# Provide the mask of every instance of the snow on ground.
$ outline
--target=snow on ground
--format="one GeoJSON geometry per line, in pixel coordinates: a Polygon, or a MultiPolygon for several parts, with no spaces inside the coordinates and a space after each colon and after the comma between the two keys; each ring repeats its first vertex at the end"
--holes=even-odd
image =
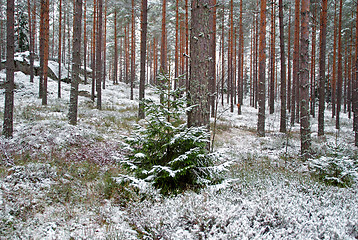
{"type": "MultiPolygon", "coordinates": [[[[299,159],[299,124],[289,127],[288,136],[279,132],[279,110],[266,118],[266,137],[260,138],[256,136],[257,110],[243,105],[242,116],[220,107],[215,148],[227,169],[222,183],[207,188],[198,193],[190,191],[171,197],[163,197],[147,184],[136,184],[139,189],[129,186],[119,186],[104,177],[111,171],[113,178],[127,174],[118,163],[125,151],[122,142],[122,136],[129,135],[136,118],[138,100],[129,100],[129,87],[125,84],[113,85],[109,83],[103,91],[103,110],[99,111],[89,97],[91,90],[90,85],[80,85],[78,126],[68,125],[67,119],[70,85],[62,83],[62,98],[57,100],[57,82],[49,79],[48,86],[49,94],[47,106],[42,106],[38,94],[38,77],[33,84],[29,82],[29,77],[20,72],[16,72],[14,137],[10,140],[0,137],[0,239],[194,239],[358,239],[358,200],[357,183],[349,188],[340,188],[323,184],[310,176],[308,165],[299,159]]],[[[357,155],[357,150],[353,145],[352,121],[342,112],[341,129],[338,133],[327,109],[326,116],[326,137],[317,137],[317,118],[311,119],[313,148],[317,155],[323,155],[333,146],[340,146],[347,155],[357,155]]],[[[4,102],[4,90],[0,88],[0,103],[4,102]]],[[[0,117],[3,117],[4,105],[0,104],[0,117]]],[[[0,71],[0,79],[5,79],[5,73],[0,71]]],[[[148,95],[154,97],[153,93],[149,88],[148,95]]]]}

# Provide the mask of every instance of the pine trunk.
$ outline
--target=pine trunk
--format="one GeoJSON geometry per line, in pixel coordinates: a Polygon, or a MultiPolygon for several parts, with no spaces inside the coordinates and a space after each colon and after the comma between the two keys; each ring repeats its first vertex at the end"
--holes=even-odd
{"type": "Polygon", "coordinates": [[[139,96],[139,107],[138,118],[140,119],[144,119],[145,115],[144,111],[144,107],[142,103],[140,102],[144,99],[145,93],[145,88],[146,76],[145,72],[146,58],[146,50],[147,30],[147,0],[142,0],[141,22],[141,34],[140,59],[140,75],[139,96]]]}
{"type": "Polygon", "coordinates": [[[131,76],[130,87],[131,85],[130,92],[130,99],[132,100],[134,99],[134,95],[133,90],[134,90],[135,72],[135,6],[134,1],[136,0],[132,0],[132,12],[131,37],[131,76]]]}
{"type": "Polygon", "coordinates": [[[211,4],[211,0],[192,0],[192,22],[190,48],[190,54],[191,58],[190,71],[189,94],[189,103],[191,106],[195,105],[188,114],[188,126],[206,126],[209,130],[210,126],[210,111],[209,84],[211,75],[210,68],[211,64],[210,60],[211,52],[210,45],[211,47],[211,41],[210,34],[212,30],[210,27],[210,22],[212,22],[212,9],[206,7],[211,4]]]}
{"type": "Polygon", "coordinates": [[[83,34],[83,38],[84,44],[83,42],[84,48],[83,58],[84,68],[84,84],[86,85],[88,83],[87,76],[87,20],[86,16],[87,12],[86,7],[86,0],[84,0],[83,5],[84,3],[84,10],[83,17],[84,21],[83,25],[84,29],[83,34]]]}
{"type": "Polygon", "coordinates": [[[47,91],[48,73],[48,69],[49,49],[49,0],[45,0],[44,3],[44,42],[43,40],[44,47],[43,74],[43,88],[42,101],[42,105],[47,105],[47,91]]]}
{"type": "MultiPolygon", "coordinates": [[[[291,80],[291,8],[289,8],[289,13],[288,32],[288,36],[287,59],[287,108],[288,112],[291,112],[291,104],[292,106],[291,99],[291,92],[292,87],[291,80]]],[[[287,117],[288,119],[288,116],[287,117]]]]}
{"type": "Polygon", "coordinates": [[[331,91],[331,95],[332,111],[332,118],[334,118],[336,113],[336,90],[337,86],[336,85],[337,81],[336,76],[336,71],[337,45],[337,25],[336,6],[336,1],[335,3],[334,22],[334,32],[333,51],[332,69],[333,73],[332,71],[331,91]]]}
{"type": "Polygon", "coordinates": [[[356,54],[355,58],[356,62],[355,67],[356,71],[355,78],[355,82],[352,94],[353,98],[354,119],[353,125],[354,123],[353,129],[355,133],[355,146],[357,146],[358,148],[358,72],[357,74],[358,68],[358,4],[357,2],[356,19],[356,47],[355,45],[356,50],[356,54]]]}
{"type": "Polygon", "coordinates": [[[103,72],[102,65],[102,39],[103,35],[102,31],[103,27],[102,25],[103,19],[103,0],[98,0],[98,28],[97,32],[96,51],[96,81],[97,101],[97,109],[101,110],[102,108],[102,79],[103,75],[102,70],[103,72]]]}
{"type": "Polygon", "coordinates": [[[261,138],[265,136],[265,99],[266,101],[265,95],[266,97],[265,91],[266,93],[265,86],[265,81],[266,61],[266,1],[261,1],[260,22],[259,48],[259,67],[258,90],[258,103],[259,107],[258,114],[258,121],[257,128],[258,134],[261,138]]]}
{"type": "Polygon", "coordinates": [[[315,117],[315,104],[316,96],[315,92],[316,86],[316,78],[315,74],[316,60],[316,4],[314,4],[313,20],[312,27],[312,45],[311,64],[311,71],[310,78],[311,84],[310,91],[310,114],[313,116],[311,117],[315,117]]]}
{"type": "Polygon", "coordinates": [[[299,94],[299,41],[299,34],[300,20],[299,16],[300,10],[300,2],[299,0],[295,0],[295,21],[294,38],[294,42],[293,63],[293,74],[292,91],[291,118],[291,125],[293,125],[295,121],[295,118],[298,122],[298,119],[296,119],[299,106],[298,100],[299,94]],[[297,105],[297,110],[296,108],[297,105]]]}
{"type": "Polygon", "coordinates": [[[286,71],[285,56],[284,35],[283,11],[283,5],[282,1],[284,0],[279,0],[279,21],[280,41],[280,51],[281,71],[281,89],[280,93],[281,99],[281,109],[280,128],[280,132],[285,133],[286,133],[286,71]]]}
{"type": "MultiPolygon", "coordinates": [[[[34,80],[34,60],[33,43],[33,35],[32,22],[31,9],[31,5],[30,0],[27,0],[28,10],[28,17],[29,35],[29,51],[30,69],[30,82],[33,82],[34,80]]],[[[0,56],[0,61],[1,59],[1,54],[0,56]]],[[[1,70],[1,66],[0,68],[1,70]]]]}
{"type": "Polygon", "coordinates": [[[113,78],[113,84],[118,84],[118,42],[117,25],[117,8],[115,8],[114,13],[114,61],[113,78]]]}
{"type": "Polygon", "coordinates": [[[275,89],[275,9],[275,1],[273,0],[271,4],[272,4],[271,13],[271,37],[270,42],[271,40],[270,53],[270,83],[269,87],[270,91],[269,98],[269,110],[270,114],[274,114],[274,109],[275,89]]]}
{"type": "Polygon", "coordinates": [[[81,60],[80,56],[81,48],[81,33],[82,11],[82,0],[75,0],[75,8],[73,30],[73,55],[72,57],[73,61],[72,65],[71,88],[70,94],[69,115],[69,120],[70,124],[75,125],[77,124],[77,120],[78,98],[78,88],[80,80],[79,74],[80,70],[81,60]]]}
{"type": "Polygon", "coordinates": [[[14,72],[15,68],[14,61],[14,34],[15,36],[14,29],[14,0],[7,0],[7,7],[6,12],[7,16],[6,29],[7,29],[6,34],[7,45],[6,58],[6,73],[5,96],[4,116],[3,129],[3,135],[7,138],[11,138],[13,134],[13,122],[14,100],[14,72]]]}
{"type": "Polygon", "coordinates": [[[343,76],[342,65],[342,17],[342,8],[343,2],[344,1],[340,0],[339,16],[338,31],[338,50],[337,48],[338,56],[338,63],[337,69],[338,67],[337,76],[337,98],[336,117],[336,129],[340,129],[340,113],[341,109],[342,89],[343,76]]]}
{"type": "Polygon", "coordinates": [[[62,9],[62,0],[60,0],[59,5],[59,37],[58,60],[59,67],[58,70],[58,98],[61,98],[61,63],[61,58],[62,48],[61,50],[62,44],[62,9]]]}
{"type": "Polygon", "coordinates": [[[310,0],[302,0],[301,19],[301,29],[300,52],[300,124],[301,146],[301,153],[302,157],[306,160],[309,158],[311,145],[310,128],[309,102],[309,55],[308,51],[309,45],[309,18],[310,0]]]}

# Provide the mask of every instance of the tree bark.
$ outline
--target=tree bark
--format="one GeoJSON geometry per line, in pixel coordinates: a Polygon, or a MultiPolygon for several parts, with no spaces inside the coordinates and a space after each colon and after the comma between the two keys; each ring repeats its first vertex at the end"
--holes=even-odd
{"type": "Polygon", "coordinates": [[[319,76],[319,100],[318,121],[318,136],[320,136],[324,135],[324,122],[325,100],[325,72],[326,50],[326,37],[327,15],[327,4],[328,0],[322,0],[322,9],[320,19],[320,43],[319,76]]]}
{"type": "Polygon", "coordinates": [[[139,107],[138,118],[140,119],[144,119],[145,115],[144,110],[144,106],[141,101],[144,99],[145,93],[145,82],[146,80],[145,75],[146,55],[146,50],[147,30],[147,0],[142,0],[141,24],[141,35],[140,58],[140,67],[141,67],[140,71],[140,75],[139,96],[139,107]]]}
{"type": "Polygon", "coordinates": [[[270,42],[271,40],[270,53],[270,79],[269,90],[270,88],[269,97],[269,110],[270,114],[274,114],[274,109],[275,89],[275,0],[273,0],[271,4],[272,4],[271,11],[271,37],[270,42]]]}
{"type": "Polygon", "coordinates": [[[291,125],[293,125],[295,121],[295,118],[298,122],[298,119],[296,119],[297,115],[296,113],[299,111],[299,105],[298,101],[299,93],[299,34],[300,20],[299,16],[300,10],[300,2],[299,0],[295,0],[295,19],[294,38],[294,42],[293,63],[293,84],[292,91],[291,118],[291,125]],[[297,105],[297,110],[296,107],[296,103],[297,105]]]}
{"type": "Polygon", "coordinates": [[[216,0],[212,0],[213,11],[212,26],[212,34],[211,39],[212,37],[211,56],[212,60],[211,61],[211,72],[210,91],[211,99],[210,103],[211,107],[211,116],[214,117],[215,115],[215,108],[216,90],[216,0]]]}
{"type": "Polygon", "coordinates": [[[134,1],[136,0],[132,0],[132,15],[131,34],[131,82],[130,99],[132,100],[134,99],[133,88],[134,90],[135,72],[135,5],[134,1]]]}
{"type": "Polygon", "coordinates": [[[356,73],[355,78],[355,82],[352,95],[353,96],[354,116],[353,129],[355,133],[355,146],[357,146],[358,148],[358,72],[357,74],[358,68],[358,16],[358,4],[357,2],[356,19],[356,44],[355,49],[356,47],[356,54],[355,58],[356,62],[355,67],[356,73]]]}
{"type": "Polygon", "coordinates": [[[87,14],[86,0],[84,0],[83,5],[84,3],[84,8],[83,17],[84,21],[83,26],[84,27],[83,34],[83,41],[84,49],[83,57],[84,69],[84,84],[86,85],[88,83],[87,76],[87,23],[86,12],[87,14]]]}
{"type": "Polygon", "coordinates": [[[103,0],[98,0],[98,23],[97,38],[96,45],[97,43],[96,56],[96,81],[97,101],[97,109],[101,110],[102,108],[102,81],[103,75],[102,70],[103,72],[102,63],[102,38],[103,32],[102,34],[103,25],[102,27],[103,21],[103,0]]]}
{"type": "Polygon", "coordinates": [[[41,8],[44,7],[44,30],[43,34],[44,34],[43,38],[44,38],[43,42],[44,46],[44,50],[43,69],[43,86],[42,101],[42,105],[47,105],[47,90],[48,72],[48,68],[49,48],[49,0],[44,0],[44,6],[41,5],[41,8]]]}
{"type": "Polygon", "coordinates": [[[334,19],[334,36],[333,47],[333,51],[332,72],[331,92],[331,96],[332,112],[332,118],[334,118],[336,113],[336,85],[337,81],[336,76],[336,68],[337,42],[337,26],[336,7],[336,2],[335,0],[334,19]]]}
{"type": "Polygon", "coordinates": [[[114,61],[113,78],[113,84],[118,84],[118,42],[117,25],[117,9],[115,6],[114,13],[114,61]]]}
{"type": "Polygon", "coordinates": [[[91,65],[92,71],[92,79],[91,98],[93,102],[95,101],[96,83],[96,40],[97,22],[97,0],[94,0],[93,5],[93,18],[92,37],[92,42],[91,40],[92,48],[92,67],[91,65]]]}
{"type": "Polygon", "coordinates": [[[301,66],[300,75],[300,124],[301,146],[301,154],[303,159],[307,160],[310,155],[311,142],[310,131],[309,98],[309,55],[308,51],[309,45],[309,16],[310,0],[302,0],[301,19],[301,30],[300,53],[300,68],[301,66]]]}
{"type": "Polygon", "coordinates": [[[14,71],[15,67],[14,62],[14,21],[14,0],[7,0],[7,7],[6,11],[7,15],[6,30],[7,28],[6,35],[7,42],[6,61],[6,73],[5,96],[4,117],[3,128],[3,135],[7,138],[11,138],[13,135],[13,121],[14,99],[14,71]]]}
{"type": "Polygon", "coordinates": [[[239,26],[239,38],[238,57],[238,85],[237,83],[238,89],[238,115],[241,115],[242,111],[243,97],[244,93],[243,84],[243,50],[244,46],[243,35],[243,0],[241,0],[240,3],[240,7],[239,26]]]}
{"type": "Polygon", "coordinates": [[[77,119],[78,99],[78,88],[80,80],[79,76],[81,61],[80,55],[81,49],[81,32],[82,10],[82,0],[75,0],[75,8],[73,30],[73,56],[71,84],[70,98],[69,111],[69,120],[70,124],[75,125],[77,124],[77,119]]]}
{"type": "Polygon", "coordinates": [[[188,114],[188,126],[206,126],[209,130],[210,126],[210,111],[209,84],[211,75],[210,71],[211,61],[210,63],[211,49],[210,50],[211,43],[210,34],[212,30],[210,27],[210,23],[213,17],[212,8],[209,8],[211,0],[193,0],[191,5],[192,7],[192,24],[190,42],[190,54],[191,60],[190,69],[189,94],[189,103],[191,106],[196,105],[188,114]]]}
{"type": "Polygon", "coordinates": [[[61,63],[61,58],[62,48],[61,50],[62,44],[62,9],[62,0],[60,0],[59,5],[59,31],[58,29],[59,34],[59,38],[58,53],[58,65],[59,63],[58,72],[58,98],[61,98],[61,63]]]}
{"type": "Polygon", "coordinates": [[[166,33],[166,4],[167,6],[166,0],[163,0],[162,3],[162,23],[161,42],[161,62],[160,71],[165,74],[167,70],[167,63],[166,46],[166,38],[167,40],[166,33]]]}
{"type": "Polygon", "coordinates": [[[259,62],[258,97],[258,103],[259,107],[258,114],[258,121],[257,128],[258,134],[261,138],[265,136],[265,99],[266,101],[265,94],[266,90],[265,89],[265,77],[266,65],[266,1],[261,1],[260,22],[259,48],[259,62]]]}
{"type": "Polygon", "coordinates": [[[104,20],[104,27],[103,44],[103,51],[102,49],[103,55],[103,67],[102,80],[103,78],[102,84],[102,88],[105,89],[106,87],[107,68],[107,62],[106,55],[107,51],[106,50],[107,46],[106,41],[107,43],[107,37],[106,39],[107,33],[107,0],[105,0],[104,20]]]}
{"type": "MultiPolygon", "coordinates": [[[[29,35],[29,51],[30,69],[30,82],[33,82],[34,80],[34,61],[33,40],[33,31],[31,11],[31,5],[30,0],[27,0],[28,10],[28,17],[29,35]]],[[[1,56],[0,54],[0,58],[1,60],[1,56]]],[[[0,37],[2,37],[1,35],[0,37]]]]}
{"type": "Polygon", "coordinates": [[[343,2],[344,1],[340,0],[339,16],[338,31],[338,50],[337,48],[338,54],[338,61],[337,84],[337,98],[336,117],[336,129],[340,129],[340,113],[341,109],[342,89],[343,76],[342,69],[342,21],[342,8],[343,2]]]}
{"type": "Polygon", "coordinates": [[[283,12],[283,5],[282,1],[284,0],[279,0],[279,21],[280,41],[280,51],[281,71],[281,88],[280,92],[281,100],[281,109],[280,128],[280,132],[285,133],[286,133],[286,73],[285,54],[284,33],[283,12]]]}
{"type": "Polygon", "coordinates": [[[311,70],[310,79],[311,83],[310,94],[310,114],[313,116],[311,117],[315,117],[315,104],[316,96],[315,92],[316,88],[316,78],[315,74],[316,60],[316,4],[314,4],[312,30],[312,45],[311,64],[311,70]]]}
{"type": "Polygon", "coordinates": [[[287,108],[288,112],[291,112],[291,104],[292,106],[291,99],[291,85],[292,87],[291,80],[291,8],[289,8],[289,12],[288,31],[288,36],[287,59],[287,108]]]}

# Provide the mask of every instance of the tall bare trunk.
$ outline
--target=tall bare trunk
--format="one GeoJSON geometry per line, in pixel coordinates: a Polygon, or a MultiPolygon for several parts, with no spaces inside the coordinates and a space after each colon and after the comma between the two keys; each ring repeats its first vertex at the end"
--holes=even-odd
{"type": "Polygon", "coordinates": [[[139,97],[139,102],[140,100],[139,107],[138,118],[142,120],[145,116],[143,103],[142,105],[141,100],[145,99],[144,98],[145,94],[145,83],[146,79],[145,75],[146,55],[146,50],[147,30],[147,0],[142,0],[141,22],[141,34],[140,59],[140,65],[141,67],[140,72],[140,76],[139,97]]]}
{"type": "Polygon", "coordinates": [[[340,114],[341,108],[342,90],[343,75],[342,70],[342,32],[341,34],[342,28],[342,10],[343,2],[344,1],[340,0],[339,16],[338,37],[338,63],[337,82],[337,98],[336,117],[336,129],[340,129],[340,114]]]}
{"type": "Polygon", "coordinates": [[[293,80],[292,94],[291,115],[291,125],[293,125],[295,121],[295,118],[298,122],[297,116],[297,112],[299,111],[299,105],[298,101],[299,93],[299,44],[299,34],[300,20],[299,16],[300,10],[300,2],[299,0],[295,0],[295,19],[294,38],[294,42],[293,63],[293,80]],[[297,104],[297,109],[296,107],[297,104]]]}
{"type": "Polygon", "coordinates": [[[258,121],[257,128],[258,134],[261,138],[265,136],[265,99],[266,101],[265,94],[266,90],[265,89],[265,81],[266,61],[266,1],[261,1],[260,22],[260,28],[259,55],[259,62],[258,97],[258,103],[259,107],[258,114],[258,121]]]}
{"type": "Polygon", "coordinates": [[[49,49],[49,0],[44,0],[44,27],[43,31],[44,30],[43,34],[44,34],[43,38],[44,38],[43,42],[44,46],[44,50],[43,69],[43,86],[42,101],[42,105],[47,105],[47,89],[48,73],[48,69],[49,49]]]}
{"type": "Polygon", "coordinates": [[[101,110],[102,108],[102,81],[103,75],[102,70],[103,72],[102,65],[102,40],[103,36],[102,32],[103,26],[102,27],[103,21],[103,0],[98,0],[98,23],[97,38],[96,45],[97,43],[96,50],[96,81],[97,101],[97,109],[101,110]]]}
{"type": "Polygon", "coordinates": [[[130,94],[130,99],[133,100],[134,98],[134,93],[133,95],[135,76],[135,5],[134,1],[136,0],[132,0],[132,12],[131,37],[131,79],[130,83],[131,87],[130,94]]]}
{"type": "Polygon", "coordinates": [[[309,159],[311,146],[310,127],[309,101],[309,55],[308,51],[309,45],[309,18],[310,0],[302,0],[301,19],[302,19],[301,28],[300,53],[300,68],[301,66],[300,75],[300,124],[301,146],[301,154],[304,160],[309,159]]]}
{"type": "Polygon", "coordinates": [[[212,10],[206,6],[210,5],[211,0],[192,0],[192,20],[190,52],[191,60],[190,68],[189,97],[190,105],[196,105],[188,114],[188,126],[205,126],[209,129],[210,112],[209,83],[211,74],[210,69],[211,64],[210,61],[211,52],[209,47],[211,43],[210,32],[211,34],[210,22],[212,22],[212,10]]]}
{"type": "Polygon", "coordinates": [[[61,64],[62,42],[61,43],[62,39],[62,0],[60,0],[59,5],[59,37],[58,54],[58,62],[59,66],[58,71],[58,98],[61,98],[61,69],[62,65],[61,64]]]}
{"type": "Polygon", "coordinates": [[[322,9],[320,19],[320,49],[319,70],[319,101],[318,122],[318,136],[320,136],[324,135],[324,122],[325,100],[325,72],[326,50],[326,40],[327,12],[327,4],[328,0],[323,0],[322,3],[322,9]]]}
{"type": "Polygon", "coordinates": [[[279,0],[279,21],[280,41],[280,52],[281,72],[281,90],[280,94],[281,98],[281,109],[280,128],[280,132],[286,133],[286,73],[285,54],[284,33],[283,12],[283,5],[282,1],[284,0],[279,0]]]}
{"type": "Polygon", "coordinates": [[[13,134],[13,121],[14,99],[14,71],[15,67],[14,62],[14,0],[7,0],[7,7],[6,11],[7,15],[6,29],[7,27],[6,36],[7,41],[6,66],[6,72],[5,95],[4,118],[3,127],[3,135],[7,138],[11,138],[13,134]]]}
{"type": "Polygon", "coordinates": [[[80,55],[81,49],[81,32],[82,10],[82,0],[75,0],[74,14],[73,35],[73,56],[71,84],[70,100],[69,109],[69,120],[70,124],[75,125],[77,124],[77,119],[78,99],[78,87],[80,80],[79,76],[81,61],[80,55]]]}

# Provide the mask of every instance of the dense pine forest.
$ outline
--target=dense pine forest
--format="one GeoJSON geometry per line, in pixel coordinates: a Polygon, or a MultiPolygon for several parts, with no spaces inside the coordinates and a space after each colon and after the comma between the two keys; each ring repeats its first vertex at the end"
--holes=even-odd
{"type": "Polygon", "coordinates": [[[3,121],[0,141],[0,239],[316,239],[358,239],[358,70],[358,3],[354,0],[227,0],[72,0],[0,0],[0,103],[0,117],[3,121]]]}

